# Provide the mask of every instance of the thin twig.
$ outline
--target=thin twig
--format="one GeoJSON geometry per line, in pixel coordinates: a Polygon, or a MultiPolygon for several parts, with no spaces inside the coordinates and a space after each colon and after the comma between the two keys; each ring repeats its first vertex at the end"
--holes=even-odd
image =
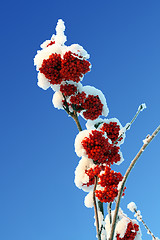
{"type": "Polygon", "coordinates": [[[130,129],[131,126],[138,116],[139,114],[143,109],[143,104],[141,104],[138,109],[136,113],[130,122],[127,124],[126,125],[123,129],[124,129],[124,132],[121,133],[119,137],[118,137],[114,143],[114,145],[117,141],[118,143],[118,141],[123,135],[126,131],[130,129]]]}
{"type": "MultiPolygon", "coordinates": [[[[142,218],[141,219],[140,221],[143,223],[144,227],[148,230],[147,231],[153,238],[154,239],[156,240],[156,238],[149,228],[146,224],[142,218]]],[[[137,213],[139,212],[135,209],[134,208],[135,213],[137,213]]],[[[137,215],[138,217],[138,214],[137,215]]]]}
{"type": "Polygon", "coordinates": [[[109,217],[110,225],[112,225],[112,217],[111,210],[112,202],[108,203],[108,209],[107,207],[109,217]]]}
{"type": "Polygon", "coordinates": [[[120,203],[121,198],[125,184],[126,181],[132,169],[139,158],[145,149],[151,141],[156,136],[160,130],[160,124],[155,131],[154,131],[152,135],[147,137],[145,140],[146,140],[140,150],[132,161],[123,178],[121,185],[121,187],[118,193],[117,201],[114,215],[113,220],[112,229],[111,227],[111,232],[109,240],[113,240],[116,224],[117,217],[120,203]]]}
{"type": "Polygon", "coordinates": [[[97,184],[98,180],[96,175],[95,178],[95,180],[93,193],[93,197],[94,207],[95,215],[96,227],[98,240],[101,240],[101,238],[99,230],[99,224],[98,213],[96,201],[95,191],[96,191],[97,184]]]}

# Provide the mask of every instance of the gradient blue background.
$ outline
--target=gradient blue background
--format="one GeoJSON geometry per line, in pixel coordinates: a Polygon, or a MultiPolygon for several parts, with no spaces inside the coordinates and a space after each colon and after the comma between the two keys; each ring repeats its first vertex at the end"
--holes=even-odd
{"type": "MultiPolygon", "coordinates": [[[[110,112],[108,118],[117,117],[123,125],[132,118],[140,104],[145,102],[147,106],[146,110],[142,112],[127,135],[125,143],[122,147],[125,162],[117,170],[124,174],[130,162],[142,145],[142,140],[159,125],[160,113],[159,107],[160,99],[160,0],[139,0],[65,1],[52,1],[48,0],[42,1],[2,1],[1,3],[1,13],[0,17],[1,27],[1,86],[0,103],[1,107],[0,130],[0,240],[7,240],[85,240],[95,239],[95,228],[93,224],[93,209],[87,209],[83,203],[85,194],[74,186],[74,170],[79,160],[74,151],[74,139],[78,132],[72,119],[68,117],[64,111],[59,111],[53,107],[51,101],[53,93],[51,89],[44,91],[37,86],[37,73],[33,64],[33,59],[41,43],[55,33],[55,27],[58,19],[62,18],[66,25],[67,45],[78,43],[84,47],[91,56],[92,71],[86,75],[83,81],[84,85],[92,85],[102,90],[106,97],[110,112]]],[[[121,204],[122,209],[133,219],[133,214],[127,210],[126,205],[131,201],[135,202],[142,213],[144,219],[155,235],[160,237],[160,222],[159,218],[160,212],[160,134],[149,146],[138,161],[127,182],[126,195],[121,204]]],[[[142,225],[143,240],[151,239],[142,225]]],[[[81,118],[81,123],[84,129],[85,121],[81,118]]]]}

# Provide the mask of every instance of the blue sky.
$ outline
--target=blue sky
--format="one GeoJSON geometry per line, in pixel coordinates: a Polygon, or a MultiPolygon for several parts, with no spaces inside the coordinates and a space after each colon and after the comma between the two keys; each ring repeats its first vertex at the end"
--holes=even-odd
{"type": "MultiPolygon", "coordinates": [[[[33,64],[33,59],[40,44],[54,33],[57,21],[60,17],[65,21],[66,29],[65,33],[68,40],[66,44],[78,43],[84,47],[91,56],[92,71],[86,75],[83,81],[83,85],[93,85],[104,92],[110,111],[108,118],[117,117],[123,125],[132,118],[140,104],[145,102],[147,106],[146,110],[142,112],[128,133],[122,148],[125,161],[117,170],[124,174],[130,162],[142,145],[142,140],[159,125],[160,113],[159,109],[160,95],[160,1],[143,0],[83,1],[40,1],[13,1],[8,2],[3,0],[1,4],[1,60],[1,88],[0,101],[1,107],[0,130],[1,134],[0,167],[0,240],[51,240],[55,239],[76,240],[95,239],[95,228],[93,224],[93,209],[87,209],[83,203],[85,194],[74,186],[74,170],[79,160],[74,151],[74,139],[78,132],[74,122],[65,113],[54,108],[51,102],[53,93],[51,89],[44,91],[37,86],[37,73],[33,64]]],[[[160,181],[159,177],[160,161],[160,134],[154,140],[139,159],[127,182],[126,196],[122,201],[121,208],[127,213],[129,217],[133,218],[132,214],[127,210],[126,206],[130,201],[134,201],[142,213],[144,219],[155,235],[160,237],[159,215],[160,181]]],[[[144,240],[152,239],[146,233],[145,229],[141,226],[144,240]]],[[[80,119],[83,128],[85,128],[85,121],[80,119]]]]}

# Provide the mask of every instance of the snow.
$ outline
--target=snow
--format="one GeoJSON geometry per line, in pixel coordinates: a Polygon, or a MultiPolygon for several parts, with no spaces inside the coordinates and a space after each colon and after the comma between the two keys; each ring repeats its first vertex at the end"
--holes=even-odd
{"type": "Polygon", "coordinates": [[[130,129],[131,124],[130,123],[126,123],[126,125],[122,128],[121,128],[119,133],[119,137],[123,135],[124,135],[127,130],[131,130],[130,129]]]}
{"type": "Polygon", "coordinates": [[[135,212],[136,209],[137,211],[137,207],[135,203],[134,202],[130,202],[127,206],[127,207],[131,212],[135,212]]]}
{"type": "Polygon", "coordinates": [[[84,48],[78,44],[72,44],[72,45],[67,47],[67,51],[70,51],[74,54],[78,55],[80,58],[81,60],[82,58],[80,57],[83,57],[83,59],[89,59],[90,57],[90,55],[86,52],[88,51],[84,50],[84,48]]]}
{"type": "MultiPolygon", "coordinates": [[[[120,237],[123,238],[125,234],[127,227],[128,224],[131,220],[133,224],[135,224],[139,225],[137,221],[135,219],[131,219],[127,217],[127,215],[123,213],[123,212],[120,207],[120,209],[119,210],[117,222],[115,230],[115,237],[118,234],[120,234],[120,237]]],[[[109,215],[107,215],[105,219],[105,221],[106,225],[105,225],[108,238],[107,238],[108,240],[110,235],[111,229],[110,221],[109,219],[109,215]]],[[[141,231],[139,226],[139,231],[138,231],[136,236],[134,240],[141,240],[141,235],[142,237],[141,231]]],[[[115,212],[114,209],[111,213],[112,218],[112,220],[115,212]]],[[[116,240],[116,238],[113,239],[116,240]]]]}
{"type": "Polygon", "coordinates": [[[120,237],[123,238],[125,234],[127,227],[127,226],[130,221],[128,218],[124,217],[117,223],[116,228],[116,234],[120,234],[120,237]]]}
{"type": "Polygon", "coordinates": [[[56,27],[56,31],[55,42],[55,44],[65,45],[63,44],[65,43],[67,39],[65,35],[64,34],[65,28],[64,21],[61,19],[59,19],[56,27]]]}
{"type": "Polygon", "coordinates": [[[64,100],[63,96],[61,92],[55,92],[53,96],[52,102],[55,108],[59,109],[63,109],[63,105],[62,100],[64,100]]]}
{"type": "Polygon", "coordinates": [[[118,192],[121,188],[122,186],[122,181],[120,181],[117,188],[118,192]]]}
{"type": "Polygon", "coordinates": [[[141,104],[138,108],[138,111],[142,111],[146,108],[146,104],[145,103],[141,104]]]}
{"type": "Polygon", "coordinates": [[[44,76],[44,74],[39,72],[38,75],[38,80],[37,85],[44,90],[46,90],[50,87],[50,83],[48,79],[44,76]]]}
{"type": "Polygon", "coordinates": [[[77,155],[77,156],[82,157],[80,156],[85,156],[87,155],[86,152],[81,143],[82,141],[85,137],[89,137],[89,135],[91,132],[91,130],[84,130],[80,132],[79,132],[77,136],[76,135],[75,144],[75,151],[77,155]]]}
{"type": "Polygon", "coordinates": [[[85,206],[88,208],[92,208],[94,206],[93,197],[93,191],[90,191],[86,196],[84,202],[85,206]]]}
{"type": "Polygon", "coordinates": [[[100,118],[98,118],[94,120],[88,120],[86,123],[86,128],[89,129],[95,129],[95,125],[96,125],[100,124],[104,122],[104,120],[100,118]]]}
{"type": "Polygon", "coordinates": [[[53,84],[55,85],[51,84],[51,89],[56,92],[56,91],[60,91],[60,84],[53,84]]]}
{"type": "Polygon", "coordinates": [[[95,165],[92,160],[87,158],[88,157],[82,157],[75,171],[75,179],[74,181],[76,186],[80,189],[81,189],[86,192],[90,192],[93,189],[94,185],[87,187],[87,185],[82,185],[85,184],[88,182],[89,182],[89,176],[85,173],[85,169],[86,170],[90,168],[95,166],[95,165]]]}
{"type": "Polygon", "coordinates": [[[148,134],[147,136],[143,141],[143,142],[146,146],[149,142],[151,138],[150,134],[149,136],[148,134]]]}

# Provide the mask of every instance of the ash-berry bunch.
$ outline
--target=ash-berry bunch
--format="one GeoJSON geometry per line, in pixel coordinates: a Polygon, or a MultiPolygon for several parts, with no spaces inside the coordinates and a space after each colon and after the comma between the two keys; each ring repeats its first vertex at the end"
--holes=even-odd
{"type": "MultiPolygon", "coordinates": [[[[91,129],[85,130],[80,132],[77,136],[75,140],[75,151],[79,157],[84,157],[92,161],[91,167],[81,169],[88,177],[88,181],[82,182],[82,185],[88,187],[91,191],[91,185],[93,187],[95,182],[95,178],[99,179],[98,180],[97,185],[97,189],[95,192],[97,198],[102,202],[113,202],[118,194],[118,184],[122,181],[123,177],[121,174],[111,170],[111,166],[115,163],[121,163],[123,160],[122,154],[120,151],[120,146],[116,144],[117,142],[113,141],[113,139],[117,140],[120,134],[121,126],[117,119],[107,120],[106,119],[104,123],[102,119],[99,119],[94,126],[98,126],[99,127],[94,129],[93,125],[90,125],[91,129]],[[106,129],[105,127],[105,132],[103,126],[105,126],[106,122],[107,122],[111,123],[112,131],[112,135],[110,134],[107,135],[106,129]],[[100,124],[97,124],[99,120],[100,124]]],[[[75,178],[75,182],[77,182],[78,175],[76,172],[75,178]]],[[[83,189],[81,185],[77,186],[83,189]]],[[[79,164],[77,168],[79,170],[79,164]]],[[[110,124],[107,125],[110,127],[110,124]]],[[[124,191],[123,194],[124,197],[124,191]]]]}
{"type": "Polygon", "coordinates": [[[78,134],[75,141],[75,150],[78,156],[85,156],[91,159],[92,159],[95,164],[105,164],[109,166],[119,162],[122,161],[122,155],[120,151],[120,147],[116,145],[114,145],[111,141],[106,135],[105,133],[100,130],[95,129],[93,130],[86,130],[78,134]]]}
{"type": "MultiPolygon", "coordinates": [[[[138,223],[135,219],[130,219],[126,214],[125,215],[121,209],[120,208],[118,215],[117,222],[115,230],[115,236],[114,240],[140,240],[141,238],[141,234],[140,227],[138,223]]],[[[108,214],[105,219],[105,224],[107,235],[109,235],[111,227],[110,222],[110,217],[108,214]]],[[[114,211],[111,212],[111,217],[113,217],[114,213],[114,211]]]]}
{"type": "MultiPolygon", "coordinates": [[[[88,187],[94,184],[95,180],[95,177],[98,177],[99,181],[98,180],[98,185],[100,189],[95,191],[96,197],[102,202],[113,202],[115,198],[118,194],[118,186],[119,182],[123,179],[123,176],[121,174],[114,171],[108,166],[101,165],[97,165],[93,168],[91,167],[90,169],[86,170],[85,171],[89,178],[89,182],[83,184],[88,186],[88,187]]],[[[124,192],[123,195],[124,197],[124,192]]]]}
{"type": "MultiPolygon", "coordinates": [[[[122,182],[123,176],[118,171],[118,173],[112,170],[111,169],[110,167],[106,166],[104,172],[100,174],[99,174],[98,178],[99,178],[98,184],[102,187],[104,187],[100,190],[95,190],[96,196],[101,202],[113,202],[116,197],[117,197],[118,193],[118,185],[121,180],[122,182]]],[[[124,197],[124,192],[123,195],[124,197]]]]}
{"type": "Polygon", "coordinates": [[[64,83],[66,84],[62,84],[60,87],[60,92],[66,97],[70,96],[76,93],[77,92],[77,88],[74,84],[70,84],[64,83]]]}
{"type": "Polygon", "coordinates": [[[100,115],[107,116],[108,112],[108,109],[105,98],[102,92],[94,87],[88,86],[83,87],[80,83],[86,73],[90,71],[91,67],[90,63],[87,59],[89,58],[89,54],[83,49],[83,47],[77,44],[73,44],[70,46],[65,46],[66,38],[64,34],[65,27],[63,21],[59,20],[56,29],[56,35],[53,35],[51,39],[44,42],[41,46],[42,49],[38,51],[34,59],[34,62],[37,68],[38,74],[38,86],[45,90],[51,87],[55,92],[52,102],[55,108],[66,110],[68,114],[72,115],[76,113],[81,115],[83,118],[93,120],[97,119],[100,115]]]}

